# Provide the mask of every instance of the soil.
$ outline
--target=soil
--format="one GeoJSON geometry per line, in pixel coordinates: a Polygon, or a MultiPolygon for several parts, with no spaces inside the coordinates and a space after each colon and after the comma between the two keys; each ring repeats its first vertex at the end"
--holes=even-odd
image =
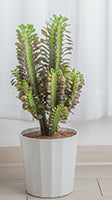
{"type": "Polygon", "coordinates": [[[51,136],[42,136],[40,131],[38,131],[30,133],[25,134],[23,135],[30,138],[43,139],[56,139],[70,137],[76,135],[76,133],[69,132],[67,131],[63,131],[59,130],[56,134],[57,135],[51,136]]]}

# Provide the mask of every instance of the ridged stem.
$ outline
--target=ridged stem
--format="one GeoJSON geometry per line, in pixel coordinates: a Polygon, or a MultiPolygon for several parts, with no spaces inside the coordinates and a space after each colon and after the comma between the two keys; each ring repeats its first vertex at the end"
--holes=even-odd
{"type": "Polygon", "coordinates": [[[46,135],[47,137],[49,135],[49,131],[47,125],[45,113],[43,110],[42,117],[43,118],[39,119],[39,120],[41,132],[41,135],[44,136],[46,135]]]}

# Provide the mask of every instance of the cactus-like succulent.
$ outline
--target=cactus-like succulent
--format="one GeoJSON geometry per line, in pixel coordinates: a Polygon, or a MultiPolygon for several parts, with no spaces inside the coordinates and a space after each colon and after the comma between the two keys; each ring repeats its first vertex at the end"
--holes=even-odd
{"type": "Polygon", "coordinates": [[[74,107],[79,103],[78,101],[82,88],[84,84],[84,79],[82,74],[74,69],[72,71],[67,55],[72,53],[72,41],[70,35],[70,33],[67,29],[67,18],[65,17],[53,15],[53,18],[50,18],[49,22],[46,22],[46,26],[41,30],[43,35],[43,39],[40,39],[35,31],[34,26],[29,24],[25,25],[21,24],[17,30],[17,37],[18,41],[16,44],[17,57],[18,61],[18,65],[12,72],[12,78],[11,83],[17,88],[18,92],[18,97],[22,102],[23,108],[32,114],[33,118],[34,118],[40,121],[41,135],[52,136],[56,133],[59,121],[64,122],[67,120],[69,114],[74,107]]]}

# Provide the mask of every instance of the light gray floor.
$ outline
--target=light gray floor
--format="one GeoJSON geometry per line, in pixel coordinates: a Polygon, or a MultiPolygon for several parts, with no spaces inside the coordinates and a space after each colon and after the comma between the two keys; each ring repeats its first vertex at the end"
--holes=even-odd
{"type": "MultiPolygon", "coordinates": [[[[76,168],[76,177],[74,186],[74,190],[70,195],[60,198],[56,198],[56,200],[107,200],[112,200],[112,165],[78,165],[76,168]]],[[[25,186],[24,179],[23,170],[22,166],[0,166],[0,200],[40,200],[40,198],[33,197],[29,195],[25,192],[25,186]]]]}

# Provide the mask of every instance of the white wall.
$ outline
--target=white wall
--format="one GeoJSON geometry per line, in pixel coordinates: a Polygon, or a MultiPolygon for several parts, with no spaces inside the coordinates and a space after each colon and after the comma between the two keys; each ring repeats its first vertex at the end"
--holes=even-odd
{"type": "MultiPolygon", "coordinates": [[[[73,121],[75,122],[68,120],[70,121],[66,124],[65,125],[61,124],[62,127],[62,125],[71,128],[69,127],[75,128],[80,131],[79,140],[79,145],[112,145],[112,118],[103,118],[99,120],[85,121],[73,121]]],[[[25,129],[34,127],[38,126],[38,122],[34,121],[33,122],[31,121],[15,120],[7,119],[0,119],[0,146],[19,146],[20,144],[19,139],[19,135],[21,131],[25,129]]]]}

